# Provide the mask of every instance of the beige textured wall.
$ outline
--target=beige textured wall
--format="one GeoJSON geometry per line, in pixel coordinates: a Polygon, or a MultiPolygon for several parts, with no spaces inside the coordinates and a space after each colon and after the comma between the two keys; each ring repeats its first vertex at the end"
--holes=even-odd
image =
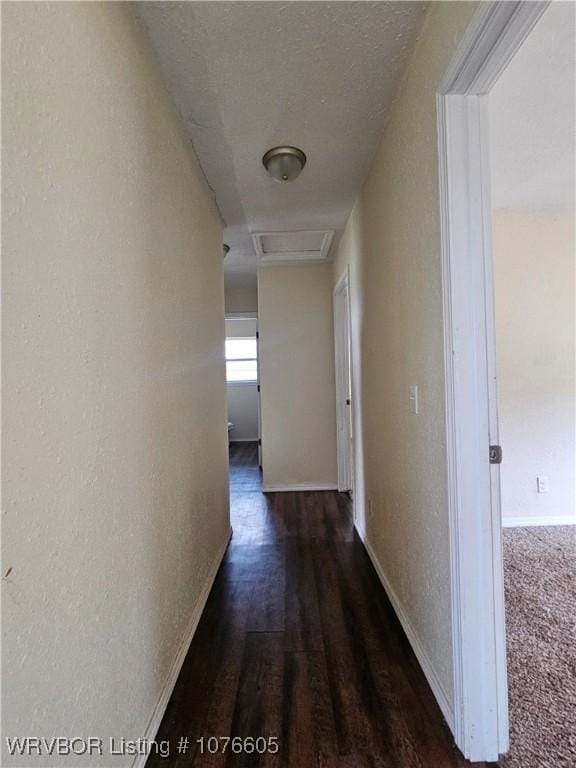
{"type": "Polygon", "coordinates": [[[502,507],[503,517],[559,516],[574,517],[575,461],[575,339],[574,326],[575,292],[574,288],[576,243],[574,211],[496,210],[493,219],[498,389],[500,436],[505,458],[501,468],[502,507]],[[537,493],[537,475],[549,477],[549,493],[537,493]]]}
{"type": "MultiPolygon", "coordinates": [[[[199,597],[229,532],[223,343],[224,306],[220,220],[144,41],[123,3],[40,3],[3,4],[3,438],[3,572],[12,571],[2,582],[3,736],[143,736],[199,597]]],[[[55,765],[129,765],[133,758],[53,758],[55,765]]]]}
{"type": "Polygon", "coordinates": [[[336,487],[336,449],[334,349],[332,296],[333,292],[331,264],[260,267],[258,274],[263,469],[264,487],[291,486],[336,487]]]}
{"type": "Polygon", "coordinates": [[[371,547],[448,700],[453,700],[446,450],[445,446],[440,237],[435,93],[451,57],[476,8],[476,3],[432,3],[425,19],[420,38],[406,72],[389,123],[367,179],[350,218],[335,259],[334,278],[338,279],[347,263],[351,268],[352,334],[356,364],[356,410],[361,407],[364,446],[363,457],[356,442],[356,480],[365,474],[365,488],[356,488],[359,500],[366,494],[366,504],[358,504],[356,523],[371,547]],[[414,415],[409,412],[409,388],[413,383],[419,386],[420,414],[414,415]]]}

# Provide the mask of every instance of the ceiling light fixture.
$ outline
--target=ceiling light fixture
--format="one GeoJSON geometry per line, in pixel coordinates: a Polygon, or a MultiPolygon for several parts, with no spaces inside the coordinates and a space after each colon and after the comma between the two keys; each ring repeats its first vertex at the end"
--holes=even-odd
{"type": "Polygon", "coordinates": [[[278,146],[267,151],[262,158],[263,165],[271,176],[276,180],[282,182],[292,181],[299,176],[306,163],[307,158],[303,151],[295,147],[289,146],[278,146]]]}

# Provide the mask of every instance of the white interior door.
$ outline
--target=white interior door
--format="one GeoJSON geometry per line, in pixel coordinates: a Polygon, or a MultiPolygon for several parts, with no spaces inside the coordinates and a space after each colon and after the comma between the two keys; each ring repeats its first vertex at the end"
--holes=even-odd
{"type": "Polygon", "coordinates": [[[334,295],[335,368],[336,380],[337,449],[338,477],[338,491],[351,491],[353,487],[352,459],[353,455],[352,444],[353,435],[352,422],[352,390],[351,385],[350,320],[349,280],[347,271],[337,284],[334,295]]]}

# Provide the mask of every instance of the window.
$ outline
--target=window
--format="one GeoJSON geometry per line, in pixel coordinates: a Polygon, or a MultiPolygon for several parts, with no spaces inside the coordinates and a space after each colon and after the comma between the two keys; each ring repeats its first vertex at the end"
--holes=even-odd
{"type": "Polygon", "coordinates": [[[227,382],[235,383],[242,382],[257,382],[257,347],[256,338],[227,338],[225,343],[226,369],[227,382]]]}

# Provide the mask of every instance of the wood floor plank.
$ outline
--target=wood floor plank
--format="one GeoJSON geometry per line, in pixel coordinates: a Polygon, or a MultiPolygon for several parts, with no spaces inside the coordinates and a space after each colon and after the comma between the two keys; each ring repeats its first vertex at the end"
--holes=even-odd
{"type": "Polygon", "coordinates": [[[232,540],[225,557],[221,570],[223,578],[233,583],[240,581],[261,582],[267,580],[282,579],[285,569],[285,541],[281,539],[272,543],[256,546],[237,544],[232,540]]]}
{"type": "Polygon", "coordinates": [[[310,543],[306,539],[295,538],[286,544],[286,578],[285,582],[286,640],[286,649],[293,651],[323,651],[323,637],[313,560],[314,556],[310,543]]]}
{"type": "Polygon", "coordinates": [[[282,764],[288,766],[299,766],[314,765],[323,758],[338,756],[338,743],[329,689],[326,659],[322,652],[308,651],[310,652],[290,652],[286,654],[283,710],[282,737],[282,764]]]}
{"type": "Polygon", "coordinates": [[[331,696],[338,740],[339,751],[340,755],[355,754],[363,754],[369,756],[380,756],[386,766],[395,766],[392,752],[393,742],[388,712],[384,706],[374,682],[369,658],[365,650],[357,643],[339,644],[326,647],[326,658],[331,696]]]}
{"type": "Polygon", "coordinates": [[[251,632],[284,632],[286,624],[285,613],[285,573],[283,571],[268,577],[261,578],[255,581],[251,599],[250,610],[246,629],[251,632]]]}
{"type": "Polygon", "coordinates": [[[270,767],[282,765],[282,736],[285,662],[284,641],[282,633],[251,633],[247,635],[244,649],[242,670],[237,693],[233,720],[231,728],[233,736],[243,738],[276,738],[279,742],[279,750],[276,754],[269,752],[262,754],[257,752],[234,754],[230,751],[226,763],[227,768],[240,768],[262,766],[270,767]]]}

